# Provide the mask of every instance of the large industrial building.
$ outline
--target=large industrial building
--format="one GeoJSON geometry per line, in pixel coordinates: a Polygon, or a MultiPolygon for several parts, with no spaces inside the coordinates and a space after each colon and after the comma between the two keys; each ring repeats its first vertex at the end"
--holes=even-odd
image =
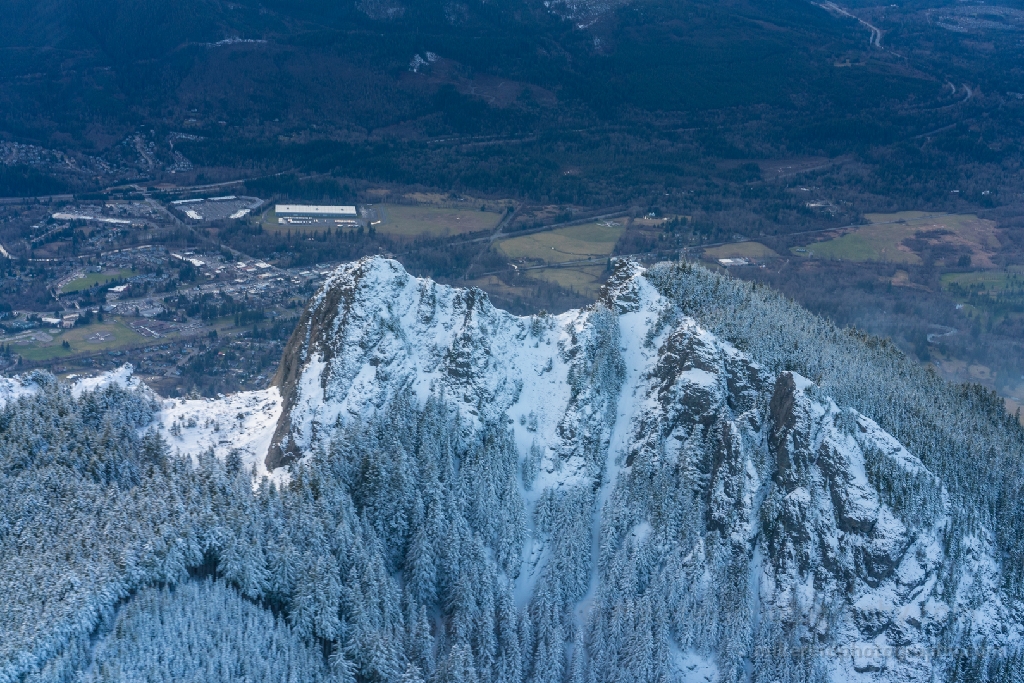
{"type": "Polygon", "coordinates": [[[355,206],[321,205],[301,205],[279,204],[274,208],[279,224],[302,224],[315,223],[332,220],[336,222],[354,219],[358,214],[355,206]]]}

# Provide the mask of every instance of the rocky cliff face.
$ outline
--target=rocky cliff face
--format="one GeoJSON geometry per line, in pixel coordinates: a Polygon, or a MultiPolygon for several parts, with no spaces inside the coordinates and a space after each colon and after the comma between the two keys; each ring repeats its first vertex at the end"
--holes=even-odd
{"type": "Polygon", "coordinates": [[[537,662],[549,619],[554,680],[586,675],[596,680],[618,680],[628,670],[634,679],[716,680],[951,680],[958,668],[952,644],[1012,652],[1022,631],[1019,606],[1003,592],[999,557],[986,524],[952,525],[963,511],[951,504],[944,482],[869,417],[837,404],[810,381],[792,371],[770,372],[749,355],[710,333],[680,311],[639,266],[623,264],[612,279],[603,303],[557,316],[517,317],[494,308],[481,291],[454,289],[411,276],[394,262],[374,257],[339,269],[312,301],[289,345],[276,380],[285,403],[265,465],[271,470],[307,459],[342,433],[348,438],[398,397],[422,406],[431,400],[445,404],[464,440],[495,428],[509,434],[519,458],[514,481],[525,527],[513,542],[519,559],[506,569],[517,604],[532,615],[537,662]]]}

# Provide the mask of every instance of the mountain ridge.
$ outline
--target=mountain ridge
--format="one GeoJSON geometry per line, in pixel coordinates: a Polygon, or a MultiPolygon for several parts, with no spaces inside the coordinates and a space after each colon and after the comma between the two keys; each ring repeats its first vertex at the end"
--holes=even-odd
{"type": "MultiPolygon", "coordinates": [[[[884,342],[832,326],[774,293],[686,263],[616,263],[603,299],[586,310],[518,317],[494,308],[483,294],[414,277],[395,261],[374,257],[340,267],[315,296],[294,336],[275,387],[212,400],[160,402],[125,369],[70,386],[42,373],[0,384],[0,486],[13,494],[0,499],[0,588],[13,605],[0,613],[0,680],[93,681],[101,670],[151,671],[157,679],[182,680],[192,665],[159,671],[133,654],[133,641],[162,652],[177,623],[218,624],[244,611],[252,637],[281,644],[309,680],[492,683],[874,681],[1014,681],[1024,673],[1019,509],[1024,435],[994,397],[976,388],[947,385],[884,342]],[[282,617],[265,620],[243,602],[282,617]],[[177,621],[163,624],[146,604],[177,621]],[[273,461],[275,438],[286,460],[273,461]]],[[[177,637],[194,662],[211,662],[204,635],[177,637]]]]}
{"type": "MultiPolygon", "coordinates": [[[[332,274],[300,323],[282,363],[285,409],[274,438],[283,453],[311,453],[327,446],[334,431],[404,391],[422,404],[430,395],[449,402],[467,434],[487,424],[509,424],[522,461],[521,494],[528,526],[515,593],[528,606],[549,576],[551,534],[534,522],[547,495],[581,496],[594,521],[580,526],[594,552],[569,592],[577,629],[595,628],[583,604],[607,614],[614,603],[596,567],[615,563],[607,545],[630,544],[621,527],[627,517],[631,537],[655,538],[665,533],[663,489],[648,487],[670,475],[689,481],[701,494],[686,503],[698,519],[693,552],[713,535],[746,558],[748,580],[758,587],[747,608],[733,607],[730,614],[759,613],[747,626],[749,640],[763,646],[753,624],[771,612],[779,627],[820,647],[819,639],[845,651],[881,653],[832,661],[815,659],[815,672],[833,677],[887,671],[897,680],[915,680],[928,668],[891,657],[893,651],[929,653],[967,602],[956,581],[944,589],[938,577],[948,558],[941,549],[952,509],[944,486],[920,461],[865,415],[840,407],[797,373],[770,371],[676,310],[635,263],[620,264],[601,303],[557,316],[515,317],[493,308],[481,291],[453,289],[411,277],[396,263],[371,257],[332,274]],[[900,489],[902,477],[915,483],[886,502],[878,487],[900,489]],[[761,574],[749,567],[763,561],[761,574]]],[[[991,640],[1002,637],[995,624],[1010,619],[990,531],[982,531],[966,541],[974,550],[969,583],[988,596],[965,622],[991,640]]],[[[726,680],[753,660],[744,664],[706,657],[726,680]]],[[[267,467],[290,461],[268,454],[267,467]]]]}

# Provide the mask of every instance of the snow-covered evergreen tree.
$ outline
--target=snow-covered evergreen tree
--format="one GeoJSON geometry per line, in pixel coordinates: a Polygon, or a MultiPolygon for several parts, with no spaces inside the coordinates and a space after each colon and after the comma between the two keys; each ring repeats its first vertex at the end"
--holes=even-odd
{"type": "Polygon", "coordinates": [[[980,680],[1020,680],[1024,580],[1024,432],[984,390],[947,385],[887,344],[830,325],[774,294],[687,264],[618,268],[600,305],[558,316],[515,317],[492,308],[481,292],[451,289],[411,277],[392,261],[369,259],[340,269],[313,300],[283,366],[297,369],[283,387],[281,428],[268,462],[288,467],[261,481],[240,449],[177,451],[201,425],[163,418],[166,410],[143,386],[111,383],[71,388],[42,373],[19,380],[26,389],[0,411],[0,682],[126,680],[464,681],[475,683],[660,681],[980,680]]]}

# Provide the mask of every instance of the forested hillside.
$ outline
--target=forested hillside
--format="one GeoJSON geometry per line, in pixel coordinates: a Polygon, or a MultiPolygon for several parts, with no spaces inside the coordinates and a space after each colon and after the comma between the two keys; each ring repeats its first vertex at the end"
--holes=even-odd
{"type": "Polygon", "coordinates": [[[303,680],[507,683],[551,681],[1021,681],[1022,521],[1016,502],[1024,476],[1024,433],[989,393],[945,384],[886,344],[838,329],[771,292],[686,264],[620,265],[601,304],[556,316],[516,317],[494,308],[480,291],[447,288],[409,276],[396,262],[375,258],[342,267],[327,281],[302,318],[277,376],[285,407],[267,463],[280,487],[247,471],[239,454],[199,453],[195,465],[169,426],[168,408],[143,387],[115,383],[69,387],[42,373],[22,378],[0,413],[0,612],[0,681],[303,680]]]}
{"type": "Polygon", "coordinates": [[[870,31],[851,17],[802,0],[590,2],[381,0],[277,2],[70,0],[29,2],[8,2],[0,19],[0,137],[108,163],[104,175],[41,171],[25,160],[0,173],[0,195],[30,195],[64,191],[95,192],[129,178],[143,186],[249,178],[252,193],[323,199],[325,191],[351,202],[367,181],[564,205],[611,206],[634,204],[700,217],[719,242],[737,232],[751,237],[848,223],[860,213],[889,205],[939,210],[1015,203],[1018,187],[1021,72],[1016,23],[980,35],[938,27],[928,13],[933,2],[886,3],[855,10],[884,27],[885,46],[872,44],[870,31]],[[806,199],[775,186],[776,174],[813,160],[800,184],[820,187],[829,194],[829,212],[808,210],[806,199]]]}

